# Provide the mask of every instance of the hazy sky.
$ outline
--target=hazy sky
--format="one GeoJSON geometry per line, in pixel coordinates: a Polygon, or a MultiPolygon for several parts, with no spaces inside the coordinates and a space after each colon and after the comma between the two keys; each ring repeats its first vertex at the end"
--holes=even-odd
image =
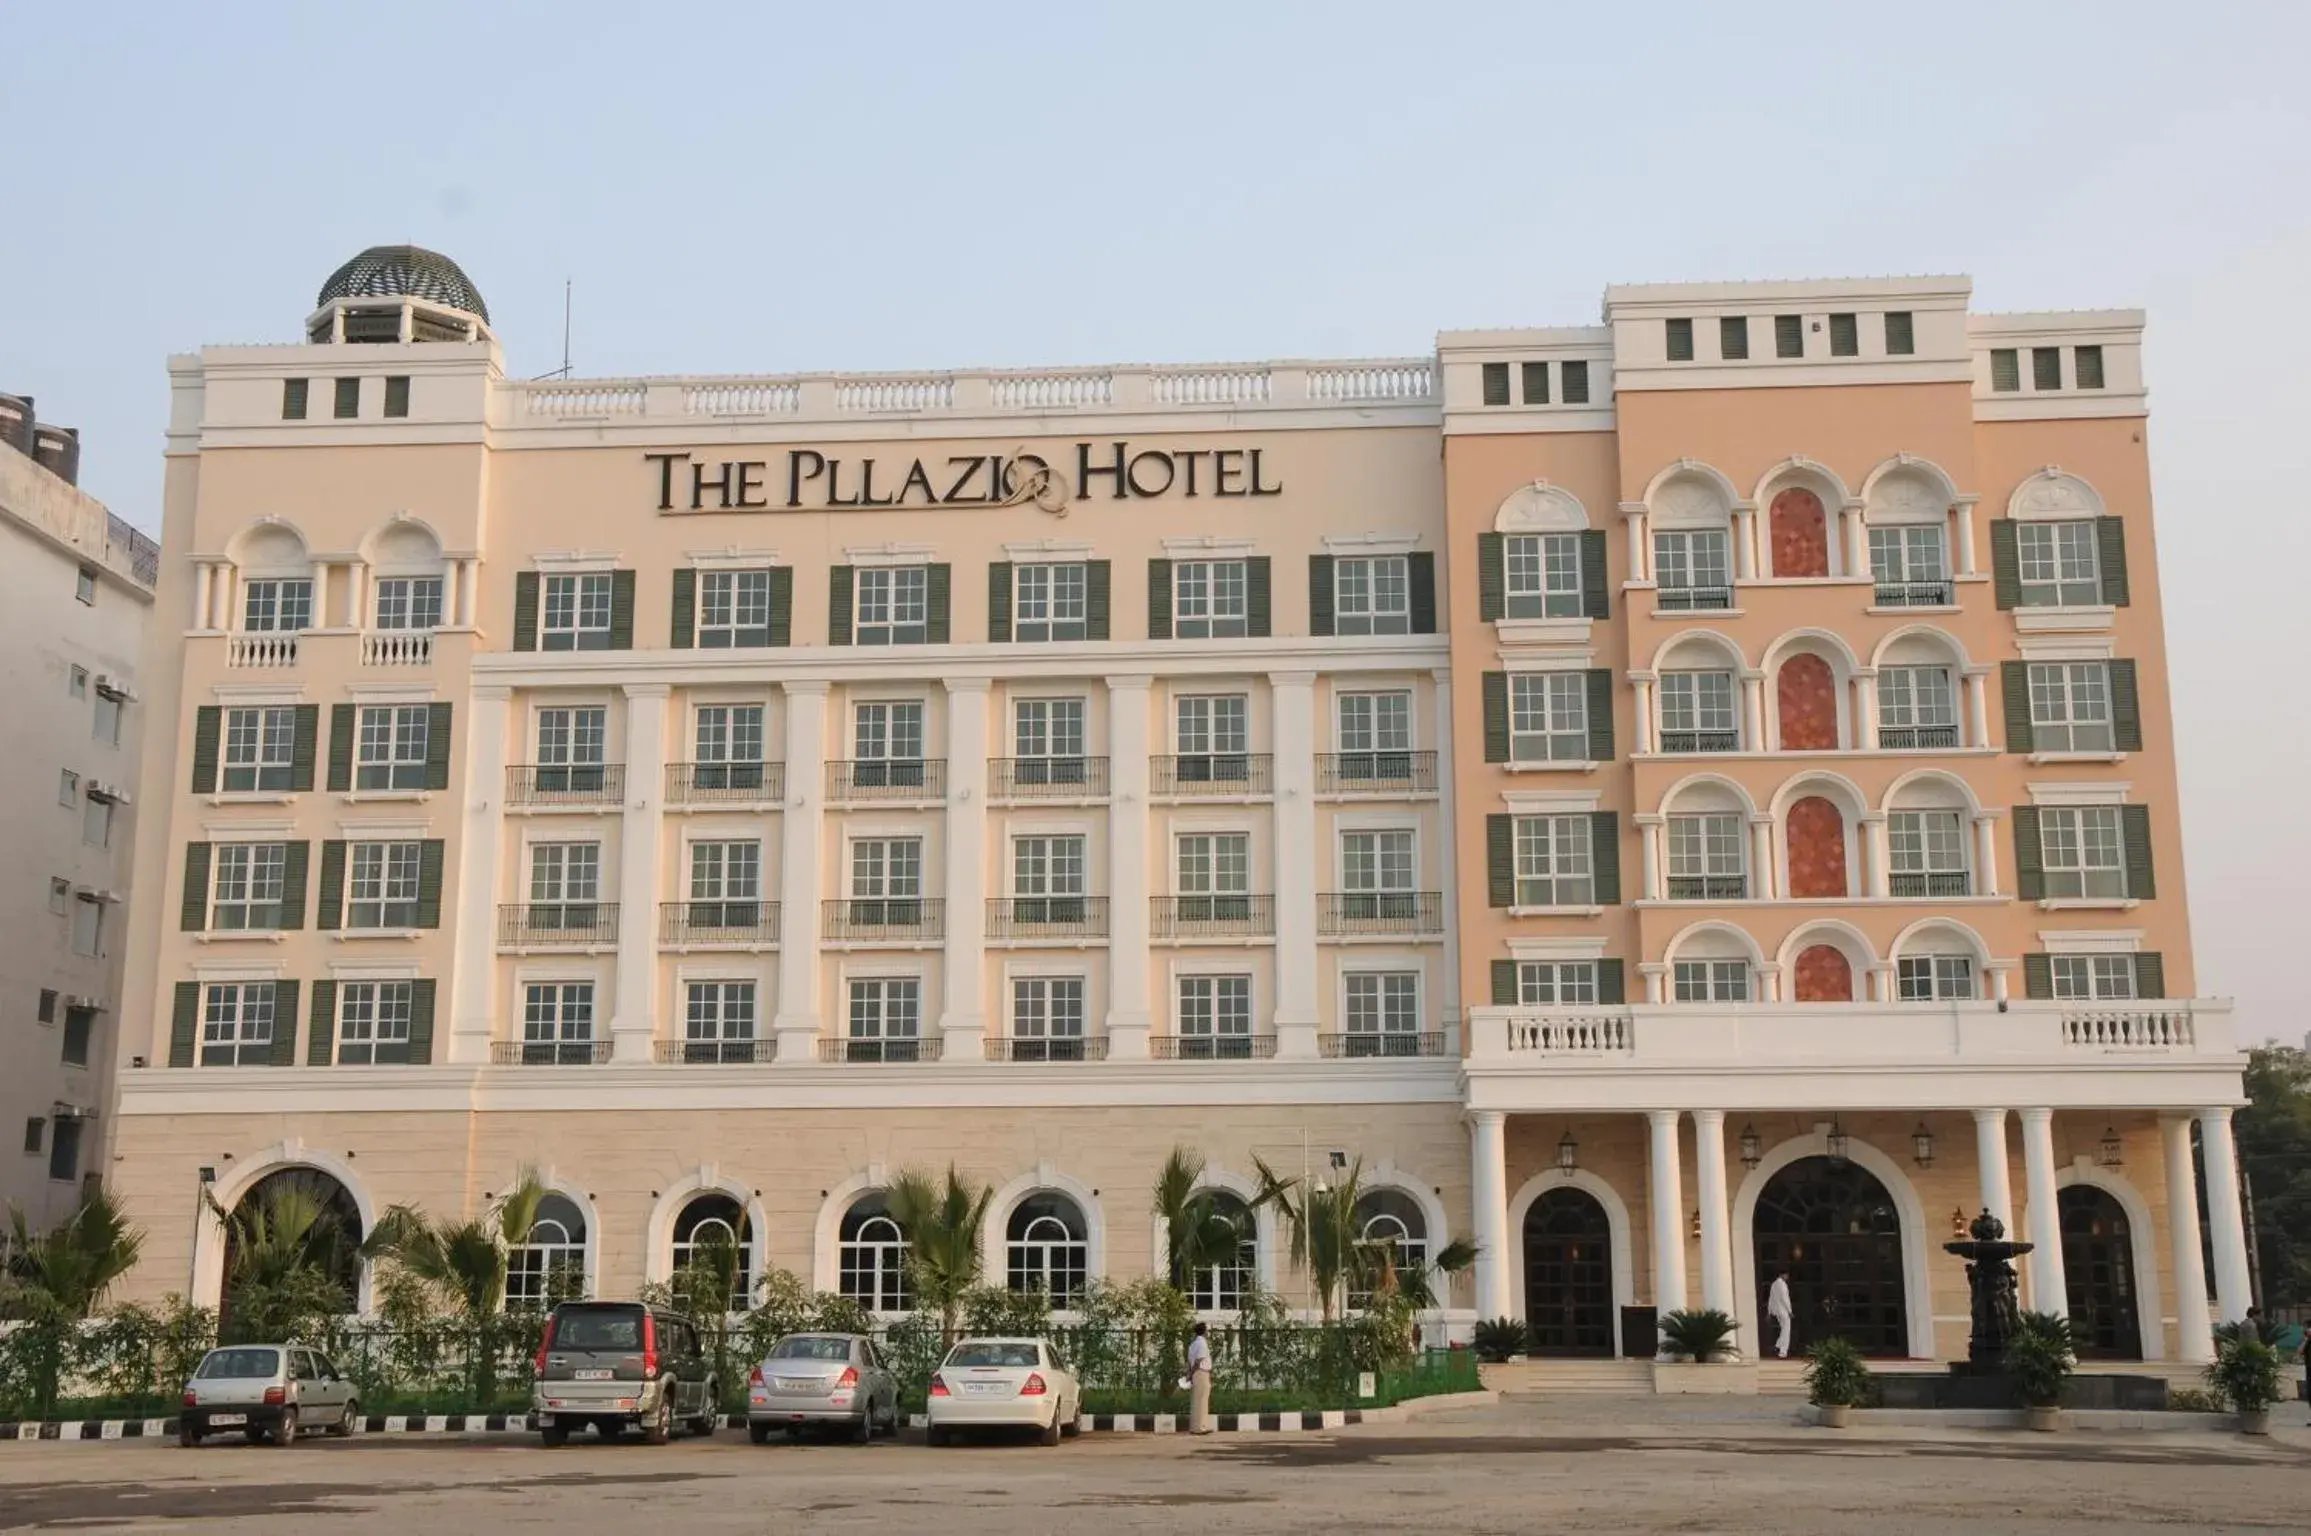
{"type": "Polygon", "coordinates": [[[2201,989],[2240,997],[2244,1032],[2296,1039],[2311,1027],[2288,982],[2311,884],[2311,728],[2257,694],[2311,638],[2311,115],[2303,85],[2311,4],[1565,5],[752,5],[110,5],[0,4],[0,112],[11,172],[0,214],[0,388],[37,395],[42,417],[83,428],[85,484],[146,527],[157,520],[166,353],[208,343],[292,340],[322,278],[363,245],[408,239],[453,253],[481,286],[516,373],[558,364],[563,278],[576,282],[575,362],[582,373],[713,372],[1423,353],[1440,327],[1593,322],[1607,282],[1967,271],[1980,310],[2145,306],[2159,522],[2201,989]]]}

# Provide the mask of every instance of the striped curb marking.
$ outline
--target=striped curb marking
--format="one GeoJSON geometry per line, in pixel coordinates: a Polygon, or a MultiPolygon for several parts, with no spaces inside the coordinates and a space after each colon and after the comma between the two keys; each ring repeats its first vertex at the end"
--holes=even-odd
{"type": "MultiPolygon", "coordinates": [[[[173,1417],[133,1419],[0,1422],[0,1442],[104,1441],[175,1438],[178,1421],[173,1417]]],[[[370,1415],[361,1420],[361,1431],[368,1434],[526,1434],[535,1432],[534,1415],[519,1414],[484,1415],[370,1415]]],[[[1214,1414],[1215,1431],[1222,1433],[1285,1433],[1336,1429],[1395,1418],[1394,1412],[1353,1409],[1278,1413],[1214,1414]]],[[[1186,1433],[1184,1414],[1084,1414],[1077,1421],[1085,1433],[1156,1434],[1186,1433]]],[[[747,1427],[747,1415],[724,1415],[717,1428],[740,1429],[747,1427]]],[[[909,1428],[922,1429],[929,1425],[926,1415],[910,1415],[909,1428]]]]}

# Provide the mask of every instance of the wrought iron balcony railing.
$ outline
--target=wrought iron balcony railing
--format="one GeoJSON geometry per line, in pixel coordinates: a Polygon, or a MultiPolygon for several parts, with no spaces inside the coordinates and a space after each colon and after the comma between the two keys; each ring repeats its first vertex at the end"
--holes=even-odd
{"type": "Polygon", "coordinates": [[[1947,607],[1953,604],[1953,586],[1947,579],[1899,582],[1878,581],[1874,589],[1874,605],[1881,607],[1947,607]]]}
{"type": "Polygon", "coordinates": [[[998,758],[989,760],[989,797],[999,800],[1102,798],[1108,794],[1109,761],[1106,757],[1062,756],[1022,758],[998,758]]]}
{"type": "Polygon", "coordinates": [[[1081,939],[1105,937],[1109,930],[1108,898],[1101,896],[1066,895],[988,899],[986,936],[990,939],[1034,938],[1081,939]]]}
{"type": "Polygon", "coordinates": [[[818,1042],[820,1060],[826,1062],[849,1063],[906,1063],[939,1061],[942,1055],[943,1039],[937,1036],[927,1037],[901,1036],[897,1037],[858,1037],[822,1039],[818,1042]]]}
{"type": "Polygon", "coordinates": [[[830,802],[839,804],[893,800],[918,801],[943,799],[945,795],[946,763],[944,759],[868,759],[828,761],[826,793],[830,802]]]}
{"type": "Polygon", "coordinates": [[[1404,751],[1319,753],[1316,760],[1316,789],[1318,794],[1424,795],[1436,792],[1437,764],[1435,751],[1404,751]]]}
{"type": "Polygon", "coordinates": [[[1959,734],[1956,724],[1919,726],[1890,726],[1881,724],[1878,729],[1878,745],[1883,750],[1952,749],[1959,745],[1959,734]]]}
{"type": "Polygon", "coordinates": [[[1730,609],[1733,605],[1733,589],[1729,586],[1665,586],[1657,588],[1657,608],[1662,611],[1693,611],[1730,609]]]}
{"type": "Polygon", "coordinates": [[[936,940],[944,937],[944,898],[877,898],[829,899],[822,904],[822,930],[827,942],[880,942],[901,943],[936,940]]]}
{"type": "Polygon", "coordinates": [[[492,1043],[492,1063],[498,1065],[521,1066],[558,1066],[597,1065],[610,1061],[612,1044],[608,1039],[582,1039],[522,1040],[497,1041],[492,1043]]]}
{"type": "Polygon", "coordinates": [[[1318,892],[1318,934],[1325,936],[1379,935],[1441,935],[1444,929],[1442,892],[1318,892]]]}
{"type": "Polygon", "coordinates": [[[1032,1062],[1073,1062],[1106,1060],[1108,1055],[1108,1040],[1104,1037],[1062,1036],[989,1036],[983,1041],[986,1059],[993,1061],[1032,1062]]]}
{"type": "Polygon", "coordinates": [[[666,802],[670,805],[755,804],[779,802],[784,795],[784,764],[780,762],[704,762],[668,764],[666,775],[666,802]]]}
{"type": "Polygon", "coordinates": [[[1272,793],[1273,757],[1265,753],[1155,755],[1150,757],[1150,793],[1161,796],[1222,798],[1266,795],[1272,793]]]}
{"type": "Polygon", "coordinates": [[[504,904],[499,907],[498,943],[503,948],[582,948],[613,945],[617,943],[620,909],[617,902],[584,901],[580,902],[504,904]]]}
{"type": "Polygon", "coordinates": [[[1163,1060],[1244,1060],[1273,1058],[1276,1050],[1276,1041],[1273,1035],[1224,1034],[1220,1035],[1184,1035],[1152,1036],[1149,1041],[1151,1057],[1163,1060]]]}
{"type": "Polygon", "coordinates": [[[1748,899],[1748,883],[1746,874],[1701,875],[1671,875],[1667,877],[1667,893],[1670,900],[1717,901],[1734,901],[1748,899]]]}
{"type": "Polygon", "coordinates": [[[512,806],[615,806],[624,799],[624,764],[615,763],[588,764],[512,765],[507,768],[507,802],[512,806]]]}
{"type": "Polygon", "coordinates": [[[1664,753],[1718,753],[1733,752],[1739,750],[1739,734],[1737,730],[1678,730],[1664,729],[1660,734],[1660,750],[1664,753]]]}
{"type": "Polygon", "coordinates": [[[1889,877],[1890,895],[1900,898],[1964,897],[1971,894],[1970,871],[1956,871],[1892,872],[1889,877]]]}
{"type": "Polygon", "coordinates": [[[779,902],[752,899],[670,902],[660,904],[660,942],[671,945],[766,945],[779,941],[779,902]]]}
{"type": "Polygon", "coordinates": [[[734,1038],[687,1038],[683,1039],[662,1039],[655,1042],[655,1059],[662,1064],[697,1065],[759,1064],[773,1061],[776,1056],[776,1039],[734,1038]]]}
{"type": "Polygon", "coordinates": [[[1447,1054],[1449,1037],[1445,1031],[1352,1031],[1343,1033],[1323,1033],[1318,1036],[1319,1054],[1329,1059],[1395,1058],[1400,1057],[1440,1057],[1447,1054]]]}
{"type": "Polygon", "coordinates": [[[1151,935],[1158,939],[1257,937],[1273,935],[1275,925],[1273,899],[1271,895],[1219,894],[1151,897],[1151,935]]]}

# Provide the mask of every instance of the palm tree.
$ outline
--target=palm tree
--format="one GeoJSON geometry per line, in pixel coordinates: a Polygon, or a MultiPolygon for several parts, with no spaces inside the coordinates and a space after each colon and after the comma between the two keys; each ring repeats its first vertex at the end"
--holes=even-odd
{"type": "Polygon", "coordinates": [[[512,1250],[527,1242],[547,1192],[532,1170],[522,1169],[515,1187],[479,1216],[454,1220],[431,1220],[415,1207],[397,1204],[385,1212],[361,1249],[365,1257],[388,1260],[417,1280],[434,1288],[463,1311],[469,1331],[469,1362],[476,1409],[486,1409],[495,1390],[496,1319],[503,1306],[512,1250]]]}
{"type": "Polygon", "coordinates": [[[1206,1166],[1201,1155],[1176,1145],[1158,1174],[1153,1201],[1155,1214],[1166,1224],[1170,1281],[1175,1288],[1192,1291],[1197,1273],[1235,1264],[1246,1236],[1235,1219],[1221,1211],[1211,1190],[1198,1187],[1206,1166]]]}
{"type": "Polygon", "coordinates": [[[934,1185],[926,1175],[909,1170],[894,1179],[886,1194],[886,1209],[908,1240],[908,1274],[918,1304],[940,1313],[943,1344],[952,1345],[958,1329],[958,1316],[964,1295],[979,1283],[983,1269],[981,1235],[994,1191],[961,1180],[951,1164],[942,1185],[934,1185]]]}
{"type": "Polygon", "coordinates": [[[1274,1207],[1285,1226],[1290,1259],[1306,1273],[1317,1295],[1322,1322],[1331,1323],[1343,1291],[1369,1291],[1385,1263],[1363,1240],[1355,1211],[1360,1198],[1361,1162],[1351,1168],[1343,1179],[1329,1186],[1281,1176],[1255,1155],[1254,1164],[1261,1188],[1253,1204],[1274,1207]]]}
{"type": "Polygon", "coordinates": [[[225,1225],[229,1259],[222,1326],[236,1340],[286,1340],[319,1319],[344,1313],[353,1304],[340,1277],[345,1271],[347,1233],[330,1205],[312,1184],[294,1179],[270,1179],[228,1213],[211,1198],[210,1207],[225,1225]]]}
{"type": "Polygon", "coordinates": [[[30,1367],[38,1416],[49,1417],[60,1392],[68,1340],[103,1301],[113,1283],[136,1264],[144,1234],[127,1221],[116,1196],[98,1188],[73,1212],[46,1233],[35,1235],[21,1206],[8,1207],[9,1244],[4,1287],[0,1287],[0,1314],[18,1321],[24,1331],[17,1339],[21,1359],[30,1367]]]}

